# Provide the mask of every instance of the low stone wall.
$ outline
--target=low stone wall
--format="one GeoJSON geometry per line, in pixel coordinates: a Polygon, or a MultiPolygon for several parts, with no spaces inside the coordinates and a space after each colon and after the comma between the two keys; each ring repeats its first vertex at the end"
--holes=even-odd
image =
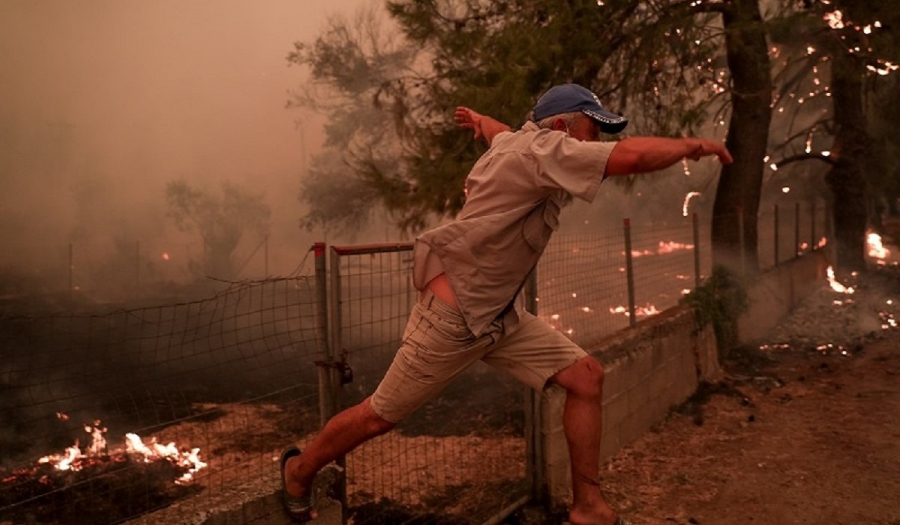
{"type": "MultiPolygon", "coordinates": [[[[622,331],[590,348],[605,368],[601,461],[607,458],[645,433],[655,423],[662,420],[672,407],[685,401],[696,389],[700,380],[715,381],[721,374],[717,357],[715,336],[711,325],[698,331],[691,308],[676,307],[640,323],[633,329],[622,331]]],[[[562,414],[565,397],[564,389],[553,386],[544,391],[542,398],[542,428],[541,437],[544,462],[545,490],[553,506],[565,506],[570,499],[571,487],[570,461],[562,423],[562,414]]]]}
{"type": "Polygon", "coordinates": [[[780,321],[806,297],[820,287],[827,277],[827,269],[832,259],[830,251],[825,248],[807,254],[791,262],[784,263],[761,275],[748,289],[749,310],[740,317],[738,323],[738,339],[740,343],[748,343],[759,339],[771,332],[780,321]]]}
{"type": "MultiPolygon", "coordinates": [[[[605,371],[601,462],[616,453],[619,449],[633,442],[657,423],[665,418],[672,407],[683,403],[694,393],[701,381],[715,382],[721,378],[715,335],[711,325],[698,329],[691,308],[678,306],[637,324],[635,328],[622,331],[590,347],[590,351],[604,365],[605,371]]],[[[783,264],[761,275],[748,289],[749,309],[739,320],[739,341],[744,343],[759,339],[771,331],[783,317],[803,299],[821,286],[829,263],[828,251],[820,250],[783,264]]],[[[562,414],[565,398],[564,390],[554,386],[544,390],[541,403],[541,441],[545,479],[544,490],[552,506],[566,506],[571,499],[571,476],[568,450],[562,425],[562,414]]]]}

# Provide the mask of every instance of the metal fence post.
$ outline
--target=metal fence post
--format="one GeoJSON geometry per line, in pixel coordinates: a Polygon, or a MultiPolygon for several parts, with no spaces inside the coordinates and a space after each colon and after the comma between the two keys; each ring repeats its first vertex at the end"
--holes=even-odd
{"type": "Polygon", "coordinates": [[[699,221],[698,215],[695,211],[692,216],[694,251],[694,261],[695,283],[695,289],[699,288],[701,284],[701,269],[700,246],[699,221]]]}
{"type": "Polygon", "coordinates": [[[817,245],[816,234],[816,203],[814,199],[810,202],[811,220],[811,250],[815,250],[819,247],[817,245]]]}
{"type": "Polygon", "coordinates": [[[794,258],[799,258],[801,254],[800,249],[800,203],[798,200],[795,204],[795,231],[794,254],[795,254],[794,258]]]}
{"type": "Polygon", "coordinates": [[[777,203],[774,206],[774,266],[778,267],[779,263],[779,208],[777,203]]]}
{"type": "Polygon", "coordinates": [[[629,326],[634,327],[636,323],[635,301],[634,284],[632,246],[631,237],[630,218],[624,218],[624,225],[625,247],[627,285],[629,316],[629,326]]]}
{"type": "MultiPolygon", "coordinates": [[[[541,392],[530,388],[529,394],[526,398],[525,416],[526,450],[526,476],[530,486],[531,497],[536,501],[545,503],[543,456],[543,448],[540,429],[542,424],[541,409],[541,392]]],[[[538,291],[537,266],[529,273],[523,288],[526,310],[534,315],[538,315],[538,291]]]]}
{"type": "Polygon", "coordinates": [[[746,255],[744,225],[744,215],[742,206],[737,206],[738,224],[739,250],[740,258],[741,276],[746,277],[746,255]]]}
{"type": "MultiPolygon", "coordinates": [[[[328,357],[329,361],[339,359],[342,351],[342,302],[341,297],[342,289],[340,265],[340,255],[332,245],[329,257],[331,275],[330,302],[331,326],[331,352],[328,357]]],[[[332,414],[337,412],[340,404],[339,397],[339,384],[334,369],[329,367],[332,404],[330,408],[332,414]]]]}
{"type": "MultiPolygon", "coordinates": [[[[328,311],[326,252],[326,245],[322,242],[316,242],[313,246],[315,261],[316,322],[316,335],[317,361],[324,363],[330,361],[330,354],[328,340],[328,311]]],[[[324,366],[318,366],[320,426],[324,425],[333,414],[332,387],[330,369],[324,366]]]]}
{"type": "MultiPolygon", "coordinates": [[[[333,245],[330,254],[331,286],[330,293],[331,315],[331,351],[328,359],[331,364],[339,363],[343,356],[342,327],[342,298],[340,254],[333,245]]],[[[337,459],[336,463],[344,474],[341,478],[337,488],[338,498],[341,504],[342,522],[346,524],[348,519],[346,457],[342,456],[337,459]]],[[[330,365],[327,370],[330,378],[331,402],[331,415],[336,414],[340,408],[341,385],[338,370],[330,365]]]]}

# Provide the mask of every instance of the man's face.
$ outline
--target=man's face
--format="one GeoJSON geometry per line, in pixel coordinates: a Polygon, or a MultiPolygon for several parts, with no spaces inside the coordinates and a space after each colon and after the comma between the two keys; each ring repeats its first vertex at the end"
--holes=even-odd
{"type": "Polygon", "coordinates": [[[593,119],[584,115],[579,115],[569,128],[569,135],[572,137],[582,141],[586,141],[590,142],[599,140],[601,135],[599,127],[593,119]]]}

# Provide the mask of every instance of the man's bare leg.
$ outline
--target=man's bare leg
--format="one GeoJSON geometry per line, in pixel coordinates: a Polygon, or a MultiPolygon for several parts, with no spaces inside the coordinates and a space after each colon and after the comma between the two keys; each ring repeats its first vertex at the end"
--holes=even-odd
{"type": "Polygon", "coordinates": [[[557,373],[551,380],[568,391],[564,408],[563,424],[570,455],[572,475],[573,503],[569,513],[569,522],[573,525],[613,525],[617,517],[615,513],[604,500],[599,489],[599,464],[602,422],[602,402],[603,370],[600,364],[593,357],[587,357],[557,373]]]}
{"type": "Polygon", "coordinates": [[[396,425],[383,419],[375,413],[370,404],[370,397],[360,403],[339,413],[329,420],[310,445],[297,457],[288,459],[285,465],[285,486],[289,496],[302,497],[309,493],[317,473],[329,463],[348,453],[366,441],[390,431],[396,425]]]}

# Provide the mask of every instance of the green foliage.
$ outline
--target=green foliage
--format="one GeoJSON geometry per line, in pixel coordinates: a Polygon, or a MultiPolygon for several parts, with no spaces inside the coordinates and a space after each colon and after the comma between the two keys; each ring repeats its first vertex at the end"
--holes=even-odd
{"type": "Polygon", "coordinates": [[[715,266],[711,275],[706,279],[703,284],[682,298],[681,303],[691,306],[695,312],[695,316],[699,329],[712,323],[717,339],[717,344],[720,356],[724,357],[737,344],[737,321],[740,314],[746,311],[749,305],[746,290],[743,283],[732,273],[723,266],[715,266]]]}
{"type": "MultiPolygon", "coordinates": [[[[431,215],[455,215],[464,203],[463,183],[469,169],[485,149],[451,121],[455,106],[466,105],[515,126],[523,124],[537,97],[554,84],[573,81],[593,88],[609,108],[629,114],[632,133],[673,135],[702,122],[710,105],[724,102],[717,96],[698,95],[697,86],[709,87],[725,81],[715,75],[710,64],[721,66],[721,28],[714,23],[714,16],[679,1],[610,0],[601,6],[594,0],[559,2],[555,0],[397,0],[387,2],[388,12],[407,40],[388,39],[373,11],[361,12],[354,21],[336,18],[313,43],[298,43],[288,61],[309,68],[316,93],[298,97],[294,103],[321,110],[329,116],[327,144],[342,152],[344,164],[355,176],[355,182],[375,192],[403,229],[416,230],[424,226],[431,215]],[[380,123],[368,128],[359,124],[374,121],[380,123]]],[[[303,221],[310,224],[353,217],[335,213],[314,212],[303,221]]],[[[314,208],[324,204],[309,197],[315,193],[306,188],[300,198],[314,208]]]]}
{"type": "Polygon", "coordinates": [[[371,6],[357,12],[355,18],[333,17],[320,35],[311,43],[298,42],[288,57],[289,63],[308,68],[312,80],[299,92],[294,95],[288,106],[308,108],[327,116],[325,150],[313,158],[309,172],[303,180],[299,199],[308,208],[300,223],[310,230],[319,227],[329,230],[347,231],[358,228],[368,220],[374,206],[381,203],[391,212],[407,209],[417,193],[415,188],[404,178],[402,160],[405,155],[399,135],[405,129],[401,122],[409,102],[405,95],[408,85],[417,83],[413,69],[419,51],[404,41],[398,42],[397,36],[371,6]]]}

